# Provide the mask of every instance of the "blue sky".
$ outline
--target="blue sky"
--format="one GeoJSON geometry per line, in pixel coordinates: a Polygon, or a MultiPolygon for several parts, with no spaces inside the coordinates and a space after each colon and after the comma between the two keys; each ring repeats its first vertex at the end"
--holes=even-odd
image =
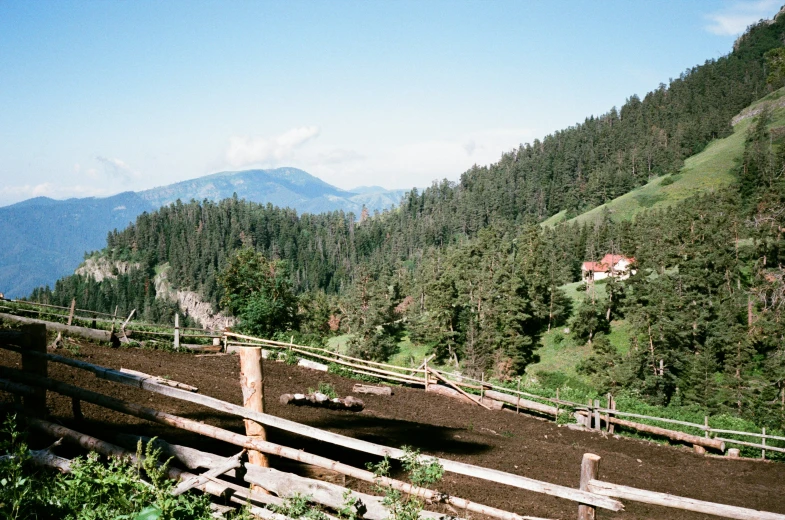
{"type": "Polygon", "coordinates": [[[428,185],[435,179],[456,179],[473,164],[493,163],[503,152],[621,104],[632,94],[642,95],[690,67],[728,53],[736,36],[750,23],[776,14],[778,0],[657,2],[601,1],[295,1],[89,2],[0,0],[0,205],[40,195],[55,197],[100,196],[157,186],[221,171],[258,167],[297,166],[342,188],[374,184],[396,189],[428,185]]]}

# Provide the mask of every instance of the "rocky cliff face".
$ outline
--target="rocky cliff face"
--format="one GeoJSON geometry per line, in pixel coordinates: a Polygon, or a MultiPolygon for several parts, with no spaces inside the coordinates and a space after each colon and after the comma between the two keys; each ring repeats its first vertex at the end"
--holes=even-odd
{"type": "Polygon", "coordinates": [[[126,274],[133,268],[138,268],[140,264],[120,261],[110,262],[106,257],[99,257],[95,258],[88,258],[80,267],[75,270],[75,275],[92,276],[98,283],[105,279],[116,278],[118,274],[126,274]]]}
{"type": "Polygon", "coordinates": [[[226,316],[221,313],[214,313],[211,304],[203,301],[199,294],[193,291],[179,290],[173,288],[167,278],[167,269],[163,269],[154,279],[157,298],[166,298],[177,303],[181,309],[194,319],[204,328],[210,330],[223,330],[232,326],[235,324],[235,319],[231,317],[226,316]]]}

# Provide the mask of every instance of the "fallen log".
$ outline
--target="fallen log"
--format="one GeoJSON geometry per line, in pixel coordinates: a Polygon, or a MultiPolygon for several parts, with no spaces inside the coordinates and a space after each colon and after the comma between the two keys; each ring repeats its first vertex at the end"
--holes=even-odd
{"type": "MultiPolygon", "coordinates": [[[[172,458],[188,469],[194,470],[199,469],[213,469],[224,461],[225,458],[211,453],[180,445],[171,444],[164,440],[159,438],[152,438],[130,434],[125,434],[121,433],[113,436],[114,442],[123,447],[130,450],[135,450],[140,439],[145,445],[151,442],[154,449],[158,449],[165,458],[172,458]]],[[[237,479],[238,473],[239,472],[232,470],[223,473],[237,479]]]]}
{"type": "MultiPolygon", "coordinates": [[[[534,401],[525,399],[494,390],[486,390],[485,393],[486,396],[513,406],[517,406],[522,409],[531,410],[543,414],[555,416],[557,412],[557,408],[553,406],[547,405],[534,401]]],[[[568,413],[567,409],[561,409],[558,413],[568,413]]]]}
{"type": "Polygon", "coordinates": [[[299,359],[297,364],[302,367],[310,369],[324,372],[328,372],[328,366],[324,364],[305,359],[299,359]]]}
{"type": "Polygon", "coordinates": [[[388,386],[374,386],[359,384],[355,384],[351,392],[356,393],[382,395],[388,396],[392,395],[392,388],[388,386]]]}
{"type": "MultiPolygon", "coordinates": [[[[248,449],[253,449],[281,457],[332,470],[356,479],[391,488],[415,496],[436,502],[449,504],[457,508],[482,514],[503,520],[528,520],[534,518],[520,515],[410,484],[387,477],[379,477],[372,472],[351,466],[300,450],[250,438],[227,430],[145,407],[74,386],[45,378],[35,377],[33,383],[40,385],[60,394],[73,397],[126,414],[200,434],[248,449]]],[[[572,500],[618,511],[623,509],[621,502],[591,493],[548,483],[543,483],[522,477],[518,477],[526,481],[530,481],[546,486],[552,495],[569,493],[572,500]]],[[[30,391],[28,386],[9,382],[0,378],[0,388],[12,392],[19,391],[30,391]]],[[[256,493],[262,497],[271,496],[256,493]]],[[[229,483],[221,483],[230,487],[229,483]]]]}
{"type": "Polygon", "coordinates": [[[197,387],[176,381],[157,376],[150,375],[145,373],[129,369],[124,368],[120,368],[120,372],[135,375],[153,380],[160,384],[162,384],[189,391],[194,392],[198,391],[197,387]]]}
{"type": "Polygon", "coordinates": [[[179,346],[193,352],[201,352],[216,353],[221,352],[223,347],[219,345],[218,346],[214,345],[187,344],[186,344],[181,343],[179,346]]]}
{"type": "Polygon", "coordinates": [[[337,410],[360,411],[364,409],[364,402],[361,400],[352,396],[348,396],[345,398],[330,398],[324,394],[319,392],[315,392],[311,394],[282,394],[279,399],[279,402],[284,405],[289,404],[299,406],[312,406],[337,410]]]}
{"type": "Polygon", "coordinates": [[[467,398],[471,403],[476,404],[490,410],[491,408],[487,405],[481,402],[479,397],[472,396],[441,375],[439,372],[431,369],[430,368],[426,374],[426,377],[428,373],[432,373],[435,377],[467,398]]]}
{"type": "MultiPolygon", "coordinates": [[[[135,452],[76,431],[44,420],[28,418],[28,425],[37,430],[80,446],[85,449],[108,456],[127,459],[134,464],[141,464],[135,452]]],[[[197,475],[169,466],[167,470],[167,478],[178,481],[185,481],[191,479],[197,480],[196,489],[212,495],[222,497],[228,494],[233,498],[239,497],[245,500],[253,500],[260,503],[281,506],[285,504],[281,498],[250,491],[238,485],[214,479],[206,479],[199,481],[197,475]]]]}
{"type": "MultiPolygon", "coordinates": [[[[629,421],[610,416],[607,420],[611,423],[646,433],[665,437],[673,440],[725,452],[725,444],[722,440],[689,434],[682,432],[674,431],[654,426],[629,421]]],[[[578,410],[577,414],[585,416],[588,412],[578,410]]]]}
{"type": "Polygon", "coordinates": [[[110,331],[89,328],[77,326],[70,326],[55,322],[23,317],[4,313],[0,313],[0,319],[3,319],[28,324],[44,324],[48,330],[52,330],[80,337],[94,341],[105,342],[111,343],[114,346],[119,346],[120,342],[118,338],[110,331]]]}
{"type": "MultiPolygon", "coordinates": [[[[30,461],[35,465],[41,467],[47,467],[56,469],[62,473],[70,473],[71,469],[71,460],[56,455],[51,451],[54,446],[60,443],[58,440],[55,444],[45,449],[39,450],[29,450],[28,452],[30,461]]],[[[14,459],[16,455],[9,455],[0,456],[0,461],[14,459]]]]}
{"type": "MultiPolygon", "coordinates": [[[[214,409],[257,421],[268,426],[278,428],[310,438],[380,456],[387,456],[399,460],[407,455],[403,450],[380,445],[359,439],[352,438],[267,414],[248,410],[243,407],[200,394],[193,393],[143,380],[107,368],[52,354],[45,354],[48,359],[92,371],[99,377],[187,401],[203,405],[214,409]]],[[[565,486],[557,485],[493,469],[481,467],[447,459],[432,457],[448,471],[541,493],[616,511],[623,510],[623,503],[565,486]]],[[[26,375],[25,381],[49,388],[60,393],[55,387],[72,391],[89,392],[73,386],[43,378],[26,375]]],[[[0,373],[8,377],[19,377],[19,372],[0,367],[0,373]]]]}
{"type": "Polygon", "coordinates": [[[593,492],[607,496],[667,507],[713,515],[740,520],[785,520],[785,515],[728,505],[709,502],[662,493],[639,489],[592,479],[588,484],[588,489],[593,492]]]}
{"type": "Polygon", "coordinates": [[[426,390],[428,392],[434,393],[468,402],[476,403],[480,400],[487,408],[494,410],[501,410],[503,407],[503,403],[494,399],[486,397],[481,399],[478,395],[475,399],[470,399],[454,389],[440,384],[430,384],[426,390]]]}
{"type": "MultiPolygon", "coordinates": [[[[386,520],[392,516],[389,509],[381,503],[385,498],[354,491],[338,485],[302,477],[270,468],[263,468],[246,465],[245,482],[262,486],[281,497],[292,496],[295,492],[307,497],[314,502],[338,511],[346,507],[346,503],[351,503],[358,517],[365,518],[369,520],[386,520]]],[[[420,511],[420,518],[440,519],[443,515],[438,513],[427,511],[420,511]]]]}
{"type": "Polygon", "coordinates": [[[240,459],[245,452],[244,450],[234,456],[224,460],[221,464],[200,475],[181,480],[179,484],[170,493],[174,496],[180,495],[193,488],[206,483],[227,472],[242,466],[240,459]]]}

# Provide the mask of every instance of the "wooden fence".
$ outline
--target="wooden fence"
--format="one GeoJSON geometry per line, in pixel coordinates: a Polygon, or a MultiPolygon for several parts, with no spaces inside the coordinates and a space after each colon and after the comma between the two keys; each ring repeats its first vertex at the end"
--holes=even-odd
{"type": "Polygon", "coordinates": [[[609,407],[601,406],[598,399],[584,404],[557,398],[546,397],[521,390],[509,388],[453,372],[439,370],[427,364],[431,358],[426,358],[418,368],[410,368],[364,360],[322,348],[264,339],[225,331],[225,347],[230,348],[260,346],[282,352],[290,352],[304,357],[338,365],[347,372],[394,383],[422,386],[428,390],[437,390],[429,385],[449,386],[456,396],[488,408],[491,400],[516,409],[543,416],[549,416],[557,420],[560,414],[568,413],[575,415],[580,424],[589,429],[600,430],[605,427],[606,431],[613,432],[616,426],[718,451],[725,452],[727,443],[761,449],[761,457],[766,458],[766,450],[785,454],[785,448],[771,444],[771,441],[784,442],[785,437],[767,434],[765,428],[759,433],[730,430],[709,427],[707,417],[702,424],[617,410],[612,396],[608,396],[609,407]],[[692,434],[623,419],[624,417],[659,423],[680,425],[695,429],[700,435],[692,434]],[[760,439],[759,443],[745,441],[727,437],[730,435],[760,439]]]}
{"type": "MultiPolygon", "coordinates": [[[[23,396],[25,413],[38,417],[30,420],[32,427],[83,446],[109,455],[134,457],[131,453],[117,446],[44,420],[46,392],[51,391],[72,398],[75,419],[81,419],[80,402],[84,401],[109,409],[221,440],[243,448],[319,466],[349,476],[412,494],[504,520],[524,520],[532,518],[418,487],[299,450],[268,442],[262,438],[247,436],[91,391],[47,377],[47,362],[54,362],[90,372],[99,378],[197,404],[261,424],[320,441],[374,455],[400,459],[407,455],[401,450],[345,436],[270,415],[258,410],[236,405],[178,387],[162,384],[159,378],[145,374],[123,372],[46,352],[46,330],[43,325],[27,325],[22,332],[0,333],[0,347],[22,354],[22,369],[0,367],[0,389],[23,396]]],[[[624,507],[618,498],[737,519],[785,520],[785,515],[702,501],[599,481],[599,456],[586,454],[582,463],[579,489],[544,482],[522,476],[442,458],[432,457],[447,471],[557,497],[578,503],[578,520],[594,519],[596,507],[619,512],[624,507]]],[[[276,503],[280,498],[238,486],[217,477],[231,473],[240,465],[240,455],[204,465],[209,469],[200,476],[170,467],[169,477],[182,481],[177,492],[192,487],[224,497],[229,489],[238,502],[252,501],[263,504],[276,503]]],[[[268,477],[266,489],[271,489],[285,477],[287,485],[280,488],[292,491],[300,476],[276,477],[268,469],[246,467],[246,480],[261,486],[260,473],[268,477]]],[[[33,459],[66,470],[70,462],[51,453],[38,453],[33,459]]],[[[336,485],[342,499],[359,494],[336,485]]],[[[251,512],[269,520],[269,512],[254,506],[251,512]]],[[[185,447],[205,460],[215,456],[185,447]]],[[[426,364],[423,370],[423,384],[427,383],[430,371],[426,364]]],[[[380,504],[380,497],[363,496],[373,504],[380,504]]],[[[424,512],[421,518],[434,518],[433,514],[424,512]]],[[[369,520],[383,520],[368,513],[369,520]]],[[[259,351],[262,346],[256,346],[245,349],[259,351]]],[[[330,501],[325,498],[318,498],[324,505],[330,501]]],[[[380,371],[387,370],[374,365],[380,371]]]]}
{"type": "MultiPolygon", "coordinates": [[[[70,327],[76,327],[72,323],[80,322],[86,324],[88,328],[116,335],[115,341],[123,342],[130,339],[147,338],[171,338],[174,349],[187,348],[194,350],[215,350],[208,347],[192,345],[180,341],[186,338],[194,338],[198,340],[213,339],[219,343],[223,335],[219,332],[214,333],[197,327],[184,327],[179,324],[179,314],[175,314],[173,327],[157,324],[148,323],[135,319],[136,309],[133,309],[126,319],[116,314],[111,314],[76,308],[74,299],[70,307],[66,307],[21,300],[5,300],[0,300],[0,310],[10,311],[13,315],[0,314],[3,318],[13,320],[15,315],[28,318],[16,320],[22,322],[31,323],[31,319],[47,317],[56,317],[70,327]],[[100,329],[99,324],[106,327],[100,329]]],[[[98,341],[112,341],[108,335],[105,339],[98,331],[89,338],[98,341]]],[[[39,320],[48,322],[48,326],[52,328],[56,322],[49,320],[39,320]]]]}
{"type": "MultiPolygon", "coordinates": [[[[171,330],[158,325],[132,321],[134,311],[124,322],[117,321],[119,342],[129,338],[146,337],[171,338],[174,348],[210,352],[246,346],[259,346],[280,351],[287,351],[305,358],[338,365],[345,371],[363,377],[370,377],[395,383],[422,386],[431,391],[438,391],[448,386],[455,396],[488,408],[505,406],[556,419],[563,413],[574,414],[579,422],[588,429],[613,431],[618,426],[646,434],[665,437],[672,440],[723,452],[728,444],[760,449],[762,458],[766,458],[767,452],[785,453],[785,437],[767,433],[764,427],[760,433],[711,428],[706,417],[703,424],[616,410],[611,395],[607,400],[611,406],[603,407],[597,399],[584,404],[558,398],[546,397],[517,389],[512,389],[457,373],[438,370],[428,364],[428,358],[416,369],[359,359],[327,349],[252,337],[226,331],[220,334],[189,327],[180,327],[176,316],[175,325],[171,330]],[[697,434],[692,434],[643,423],[630,421],[623,418],[639,419],[648,422],[678,425],[694,429],[697,434]],[[212,340],[212,344],[202,345],[186,344],[181,340],[191,336],[199,340],[212,340]],[[159,330],[144,330],[148,326],[159,330]],[[732,436],[750,439],[741,440],[732,436]]],[[[117,341],[113,336],[115,329],[114,315],[75,308],[75,303],[69,308],[31,302],[3,300],[0,304],[6,303],[40,307],[44,309],[68,310],[69,314],[59,314],[69,322],[70,329],[60,328],[65,332],[73,332],[77,329],[70,324],[77,312],[113,317],[110,334],[104,338],[108,331],[84,329],[80,332],[91,339],[103,341],[117,341]]],[[[56,328],[62,326],[49,322],[47,326],[56,328]]]]}

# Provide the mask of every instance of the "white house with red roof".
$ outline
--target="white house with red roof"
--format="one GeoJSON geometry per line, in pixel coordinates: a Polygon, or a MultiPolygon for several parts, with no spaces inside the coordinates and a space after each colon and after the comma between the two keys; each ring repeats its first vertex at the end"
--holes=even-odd
{"type": "Polygon", "coordinates": [[[618,255],[607,254],[598,262],[584,262],[582,265],[582,277],[584,281],[590,282],[604,279],[609,277],[613,277],[620,280],[624,280],[635,274],[637,271],[631,267],[635,262],[635,258],[618,255]]]}

